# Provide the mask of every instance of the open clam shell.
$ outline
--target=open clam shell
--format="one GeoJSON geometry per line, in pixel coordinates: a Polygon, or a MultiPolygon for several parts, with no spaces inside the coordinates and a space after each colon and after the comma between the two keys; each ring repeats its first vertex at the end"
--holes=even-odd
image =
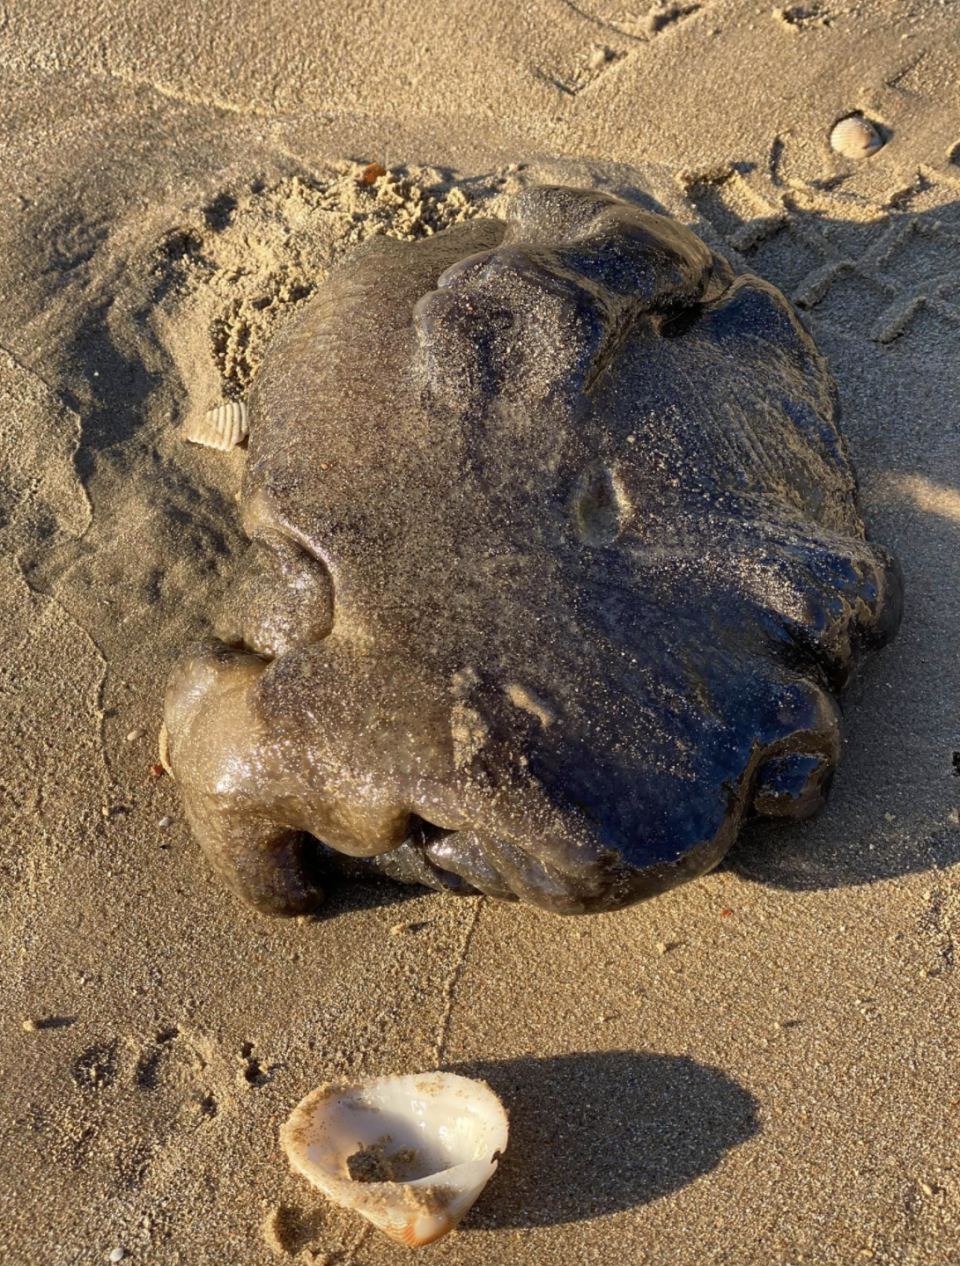
{"type": "Polygon", "coordinates": [[[414,1247],[431,1243],[455,1227],[478,1198],[492,1174],[507,1143],[508,1121],[503,1105],[487,1084],[449,1073],[434,1072],[410,1075],[369,1078],[355,1083],[336,1083],[317,1088],[299,1104],[281,1131],[281,1142],[293,1167],[338,1204],[355,1209],[395,1241],[414,1247]]]}

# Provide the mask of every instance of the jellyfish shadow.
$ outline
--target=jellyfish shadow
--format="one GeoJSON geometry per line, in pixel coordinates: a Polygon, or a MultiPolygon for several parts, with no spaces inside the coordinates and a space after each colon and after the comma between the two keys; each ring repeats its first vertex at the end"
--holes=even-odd
{"type": "Polygon", "coordinates": [[[819,830],[816,824],[781,825],[758,821],[747,826],[719,869],[731,871],[743,880],[788,891],[801,892],[867,885],[915,873],[945,870],[960,862],[960,834],[954,826],[929,831],[894,833],[885,838],[868,829],[848,829],[845,812],[832,813],[828,802],[819,830]]]}
{"type": "Polygon", "coordinates": [[[753,1096],[720,1070],[685,1057],[626,1050],[450,1064],[447,1070],[486,1081],[512,1109],[509,1145],[479,1208],[471,1214],[469,1226],[488,1229],[544,1226],[583,1221],[643,1205],[678,1190],[717,1167],[726,1153],[759,1133],[758,1103],[753,1096]]]}

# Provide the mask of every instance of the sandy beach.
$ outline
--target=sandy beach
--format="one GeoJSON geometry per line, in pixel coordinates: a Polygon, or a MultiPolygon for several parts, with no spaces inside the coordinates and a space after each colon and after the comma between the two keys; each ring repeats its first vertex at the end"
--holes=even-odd
{"type": "Polygon", "coordinates": [[[497,1174],[461,1228],[420,1255],[450,1265],[768,1266],[960,1263],[960,777],[960,442],[960,3],[869,0],[773,8],[737,0],[627,8],[617,0],[402,4],[395,0],[167,5],[151,0],[0,2],[0,603],[7,640],[0,675],[0,1261],[16,1266],[123,1261],[190,1266],[385,1266],[411,1258],[293,1175],[278,1145],[279,1126],[310,1088],[342,1076],[444,1068],[485,1078],[511,1111],[511,1141],[497,1174]],[[411,238],[499,208],[507,195],[542,180],[599,188],[679,217],[740,270],[759,273],[791,298],[836,377],[869,533],[898,554],[907,586],[904,626],[844,696],[845,751],[825,813],[804,826],[751,826],[717,872],[629,910],[581,919],[384,883],[336,886],[315,918],[265,920],[224,892],[190,835],[172,779],[155,771],[164,680],[181,647],[201,635],[245,542],[235,504],[245,457],[182,443],[182,429],[221,400],[242,399],[274,334],[349,250],[378,233],[411,238]],[[827,143],[834,121],[856,111],[875,121],[886,143],[871,159],[847,163],[827,143]],[[389,175],[374,186],[357,184],[357,166],[377,162],[389,175]]]}

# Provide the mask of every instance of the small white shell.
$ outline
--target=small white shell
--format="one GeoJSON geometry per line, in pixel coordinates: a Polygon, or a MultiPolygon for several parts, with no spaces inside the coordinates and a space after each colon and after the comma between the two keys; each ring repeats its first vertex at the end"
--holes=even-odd
{"type": "Polygon", "coordinates": [[[850,160],[858,160],[871,156],[883,146],[884,142],[874,125],[864,118],[855,115],[846,117],[835,124],[830,135],[830,144],[835,151],[850,160]]]}
{"type": "Polygon", "coordinates": [[[247,410],[245,404],[240,402],[227,402],[207,411],[202,418],[196,420],[186,426],[183,437],[185,441],[194,443],[221,451],[229,451],[241,442],[248,434],[247,410]]]}
{"type": "Polygon", "coordinates": [[[497,1161],[507,1144],[508,1126],[506,1110],[487,1084],[453,1074],[435,1072],[365,1079],[355,1083],[338,1083],[319,1087],[300,1103],[281,1130],[281,1143],[292,1166],[336,1203],[355,1210],[395,1241],[414,1248],[435,1241],[455,1227],[473,1205],[497,1167],[497,1161]]]}

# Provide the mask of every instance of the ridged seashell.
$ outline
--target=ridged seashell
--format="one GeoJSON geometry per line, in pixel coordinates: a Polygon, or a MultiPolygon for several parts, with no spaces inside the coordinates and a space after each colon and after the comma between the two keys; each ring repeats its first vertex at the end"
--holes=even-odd
{"type": "Polygon", "coordinates": [[[245,403],[235,402],[227,402],[209,410],[201,418],[187,425],[184,432],[183,440],[221,451],[229,451],[241,442],[248,434],[247,410],[245,403]]]}
{"type": "Polygon", "coordinates": [[[835,151],[850,160],[859,160],[870,156],[882,147],[884,142],[874,125],[862,117],[854,115],[840,120],[834,126],[830,135],[830,144],[835,151]]]}
{"type": "Polygon", "coordinates": [[[320,1087],[302,1100],[282,1129],[281,1142],[292,1166],[336,1203],[356,1210],[392,1239],[413,1248],[431,1243],[455,1227],[481,1194],[507,1144],[508,1117],[499,1099],[485,1083],[448,1073],[432,1072],[402,1076],[372,1077],[353,1083],[336,1083],[320,1087]]]}

